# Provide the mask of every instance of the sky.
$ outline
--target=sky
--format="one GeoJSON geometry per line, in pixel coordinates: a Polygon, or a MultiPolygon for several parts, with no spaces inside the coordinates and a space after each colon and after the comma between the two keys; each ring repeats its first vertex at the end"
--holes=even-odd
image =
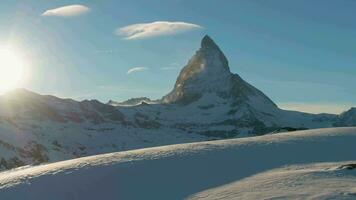
{"type": "Polygon", "coordinates": [[[144,96],[156,99],[168,93],[172,89],[180,70],[199,47],[201,38],[206,34],[213,38],[228,58],[231,71],[238,74],[245,80],[261,90],[282,108],[293,109],[311,112],[330,112],[337,113],[356,105],[356,19],[356,0],[300,0],[296,1],[274,0],[265,1],[259,0],[150,0],[100,0],[75,1],[71,0],[2,0],[0,4],[0,45],[9,45],[21,52],[27,63],[28,75],[21,86],[35,92],[79,100],[88,99],[97,99],[105,103],[110,99],[119,101],[134,97],[144,96]]]}

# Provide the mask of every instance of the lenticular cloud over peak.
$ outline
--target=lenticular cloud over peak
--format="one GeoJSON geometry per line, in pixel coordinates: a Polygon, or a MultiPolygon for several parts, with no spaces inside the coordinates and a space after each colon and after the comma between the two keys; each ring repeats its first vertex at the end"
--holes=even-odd
{"type": "Polygon", "coordinates": [[[76,16],[84,14],[90,11],[90,8],[87,7],[83,5],[67,5],[69,6],[65,6],[52,9],[46,10],[43,14],[42,12],[42,16],[50,16],[67,17],[76,16]]]}
{"type": "Polygon", "coordinates": [[[122,36],[126,39],[130,40],[137,39],[141,39],[145,38],[161,36],[166,35],[170,35],[188,31],[203,28],[202,26],[195,24],[183,22],[179,22],[159,21],[155,21],[157,22],[148,23],[144,23],[134,24],[119,28],[115,30],[115,34],[122,36]]]}
{"type": "Polygon", "coordinates": [[[144,67],[136,67],[129,69],[127,72],[127,74],[129,74],[142,71],[148,70],[150,68],[144,67]]]}

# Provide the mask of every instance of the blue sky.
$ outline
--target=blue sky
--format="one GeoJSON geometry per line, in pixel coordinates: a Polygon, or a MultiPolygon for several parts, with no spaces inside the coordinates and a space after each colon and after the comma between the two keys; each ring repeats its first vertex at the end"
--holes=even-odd
{"type": "Polygon", "coordinates": [[[77,99],[98,99],[106,103],[109,99],[123,100],[133,97],[146,96],[152,98],[159,98],[170,91],[180,70],[197,49],[203,36],[208,33],[221,48],[229,59],[231,71],[238,74],[265,93],[274,101],[283,107],[292,108],[314,112],[322,111],[336,112],[351,106],[356,106],[356,36],[356,23],[355,19],[356,1],[350,0],[300,0],[296,1],[274,0],[265,1],[259,0],[169,0],[152,1],[122,0],[83,1],[61,0],[29,0],[25,1],[2,0],[0,4],[0,43],[6,43],[14,46],[22,51],[28,61],[31,75],[23,87],[44,94],[50,94],[77,99]],[[194,24],[203,27],[168,35],[127,40],[121,35],[114,34],[116,29],[139,23],[150,23],[158,21],[178,21],[194,24]],[[67,17],[41,15],[47,10],[75,4],[84,5],[91,10],[80,15],[67,17]],[[143,69],[127,74],[128,70],[136,67],[143,69]]]}

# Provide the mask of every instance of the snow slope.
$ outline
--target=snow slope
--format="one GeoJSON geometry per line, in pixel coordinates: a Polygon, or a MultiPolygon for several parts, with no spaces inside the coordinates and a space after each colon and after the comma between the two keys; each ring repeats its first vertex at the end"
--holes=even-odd
{"type": "Polygon", "coordinates": [[[356,169],[348,169],[349,165],[355,164],[356,160],[352,162],[324,163],[288,166],[258,174],[236,182],[220,187],[201,192],[190,197],[191,200],[198,200],[207,199],[211,200],[224,199],[310,199],[356,199],[356,169]]]}
{"type": "MultiPolygon", "coordinates": [[[[154,199],[180,199],[198,196],[190,196],[202,191],[231,183],[237,181],[242,181],[241,185],[250,180],[255,181],[260,177],[271,177],[271,173],[282,173],[289,168],[285,168],[259,175],[257,174],[287,165],[296,165],[320,162],[342,162],[340,166],[348,161],[356,160],[356,127],[352,128],[333,128],[281,133],[254,137],[174,145],[150,148],[86,157],[44,165],[20,168],[0,173],[0,199],[154,199]]],[[[281,175],[281,181],[294,181],[299,184],[300,192],[303,193],[303,185],[308,186],[312,183],[312,178],[306,178],[305,182],[295,180],[292,175],[296,173],[314,176],[324,169],[335,171],[326,172],[331,174],[319,177],[325,185],[337,184],[344,180],[345,187],[339,191],[354,194],[355,182],[350,179],[355,173],[346,174],[347,170],[335,170],[339,164],[334,164],[322,164],[310,167],[302,166],[302,168],[307,168],[305,172],[299,166],[291,168],[291,176],[281,175]],[[346,173],[338,178],[331,173],[346,173]]],[[[314,186],[315,190],[306,190],[304,194],[310,197],[321,190],[314,186]]],[[[285,185],[274,185],[277,195],[279,195],[285,185]]],[[[263,187],[263,182],[255,188],[263,187]]],[[[340,187],[335,187],[336,191],[340,187]]]]}

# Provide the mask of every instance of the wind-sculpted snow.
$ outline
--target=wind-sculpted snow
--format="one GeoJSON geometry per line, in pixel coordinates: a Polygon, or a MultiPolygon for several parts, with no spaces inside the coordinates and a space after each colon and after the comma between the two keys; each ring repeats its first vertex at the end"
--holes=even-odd
{"type": "MultiPolygon", "coordinates": [[[[182,199],[205,190],[245,179],[260,173],[287,165],[305,164],[319,162],[336,162],[356,160],[356,128],[332,128],[274,134],[255,137],[173,145],[150,148],[87,157],[44,165],[16,169],[0,173],[0,199],[113,199],[182,199]]],[[[323,182],[328,181],[328,177],[324,177],[323,182]]]]}
{"type": "Polygon", "coordinates": [[[288,166],[281,168],[272,170],[255,175],[239,181],[192,195],[189,199],[194,200],[215,200],[228,199],[232,200],[247,199],[328,199],[349,200],[356,199],[356,169],[348,169],[344,166],[355,164],[356,160],[355,161],[301,165],[288,166]]]}

